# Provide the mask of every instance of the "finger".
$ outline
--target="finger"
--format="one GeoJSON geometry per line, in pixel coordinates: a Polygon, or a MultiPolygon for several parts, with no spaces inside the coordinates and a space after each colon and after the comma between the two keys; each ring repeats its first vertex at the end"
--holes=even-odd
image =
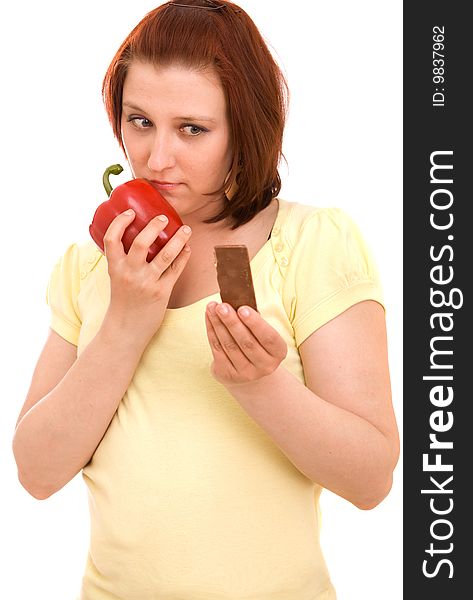
{"type": "Polygon", "coordinates": [[[149,248],[165,228],[168,222],[168,219],[166,215],[158,215],[150,220],[146,225],[135,237],[129,249],[128,254],[131,263],[137,266],[142,265],[148,256],[149,248]]]}
{"type": "Polygon", "coordinates": [[[209,310],[206,310],[205,315],[205,321],[207,330],[207,334],[211,348],[214,359],[220,359],[220,357],[224,355],[223,349],[218,338],[214,328],[210,317],[209,310]]]}
{"type": "Polygon", "coordinates": [[[190,249],[187,243],[192,233],[191,228],[185,224],[177,231],[159,252],[149,264],[156,269],[159,275],[169,271],[169,278],[174,279],[175,272],[180,270],[180,265],[176,261],[177,257],[186,262],[189,257],[187,254],[190,249]],[[168,268],[172,266],[172,270],[168,268]],[[184,249],[184,255],[182,253],[184,249]]]}
{"type": "Polygon", "coordinates": [[[251,363],[255,365],[267,363],[272,357],[260,343],[258,339],[253,334],[251,330],[243,324],[237,313],[233,308],[225,303],[216,307],[216,312],[220,320],[230,335],[236,342],[240,350],[251,363]]]}
{"type": "MultiPolygon", "coordinates": [[[[216,351],[220,346],[221,350],[231,362],[236,371],[241,372],[249,367],[251,362],[240,347],[238,342],[232,335],[225,324],[222,321],[215,311],[215,306],[212,302],[208,307],[206,313],[208,315],[217,339],[216,351]]],[[[230,307],[227,307],[231,310],[234,310],[230,307]]]]}
{"type": "Polygon", "coordinates": [[[226,354],[217,335],[210,316],[209,310],[206,310],[205,317],[205,321],[207,330],[207,334],[214,360],[214,363],[224,367],[228,370],[231,375],[236,375],[237,373],[233,364],[226,354]]]}
{"type": "Polygon", "coordinates": [[[125,253],[122,241],[122,237],[126,229],[135,218],[135,212],[131,209],[121,213],[114,218],[105,232],[103,240],[104,244],[104,251],[108,260],[112,262],[125,256],[125,253]]]}
{"type": "Polygon", "coordinates": [[[164,286],[169,286],[171,290],[184,269],[191,255],[191,250],[190,246],[186,244],[179,253],[166,270],[162,274],[158,275],[161,282],[164,286]]]}
{"type": "Polygon", "coordinates": [[[285,358],[287,354],[287,344],[277,331],[264,320],[258,312],[247,306],[243,306],[238,309],[238,315],[241,319],[243,323],[251,332],[268,354],[281,360],[285,358]]]}

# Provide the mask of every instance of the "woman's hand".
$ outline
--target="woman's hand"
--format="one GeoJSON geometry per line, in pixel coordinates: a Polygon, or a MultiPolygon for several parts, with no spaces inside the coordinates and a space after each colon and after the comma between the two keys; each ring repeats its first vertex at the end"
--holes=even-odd
{"type": "Polygon", "coordinates": [[[160,327],[173,287],[186,265],[190,256],[190,248],[187,244],[191,234],[190,228],[186,226],[181,227],[149,264],[146,259],[151,245],[166,226],[168,221],[164,214],[152,219],[135,238],[127,255],[121,241],[125,230],[135,217],[134,211],[130,210],[118,215],[109,226],[104,236],[104,245],[111,285],[111,297],[108,315],[117,320],[121,327],[126,328],[128,324],[137,335],[140,331],[150,338],[160,327]]]}
{"type": "Polygon", "coordinates": [[[248,307],[240,307],[237,313],[229,304],[210,303],[207,307],[205,318],[208,337],[214,359],[211,369],[212,375],[221,383],[227,387],[255,381],[273,373],[278,367],[287,354],[287,346],[280,334],[262,318],[259,313],[248,307]]]}

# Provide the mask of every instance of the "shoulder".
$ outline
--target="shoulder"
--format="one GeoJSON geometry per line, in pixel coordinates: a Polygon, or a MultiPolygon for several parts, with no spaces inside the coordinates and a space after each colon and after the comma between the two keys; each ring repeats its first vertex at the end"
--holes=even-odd
{"type": "Polygon", "coordinates": [[[90,240],[82,241],[76,244],[77,248],[79,269],[80,271],[80,278],[83,279],[93,270],[100,261],[105,259],[104,255],[97,246],[94,241],[90,240]]]}
{"type": "Polygon", "coordinates": [[[284,267],[281,271],[284,277],[283,298],[294,329],[296,341],[298,345],[314,331],[353,305],[364,300],[375,300],[383,305],[381,284],[376,263],[354,220],[342,208],[320,208],[297,203],[284,202],[284,211],[287,217],[282,220],[281,238],[277,247],[284,256],[284,267]]]}
{"type": "Polygon", "coordinates": [[[72,242],[63,250],[58,259],[59,261],[68,258],[81,262],[87,260],[98,258],[103,255],[93,240],[89,240],[85,239],[72,242]]]}
{"type": "Polygon", "coordinates": [[[349,214],[343,209],[339,207],[324,207],[286,200],[281,198],[277,198],[279,203],[284,222],[288,226],[293,227],[297,226],[302,227],[308,224],[312,224],[316,223],[322,225],[329,223],[337,224],[346,222],[352,220],[349,214]]]}
{"type": "Polygon", "coordinates": [[[280,227],[277,231],[285,240],[291,248],[309,238],[313,241],[316,239],[320,242],[329,242],[335,238],[342,239],[349,234],[359,237],[360,233],[358,226],[346,211],[338,207],[320,207],[296,202],[292,202],[282,199],[278,199],[280,204],[280,227]]]}
{"type": "Polygon", "coordinates": [[[57,260],[55,266],[55,270],[59,269],[77,273],[80,278],[84,278],[88,272],[93,269],[98,262],[103,256],[100,250],[92,240],[82,240],[71,243],[62,253],[57,260]]]}
{"type": "Polygon", "coordinates": [[[376,281],[379,277],[376,262],[369,246],[356,223],[346,211],[337,207],[317,207],[283,201],[283,211],[287,216],[282,221],[279,244],[279,248],[284,249],[286,269],[284,274],[289,278],[294,277],[305,286],[309,278],[322,287],[322,283],[331,289],[353,285],[361,281],[376,281]]]}

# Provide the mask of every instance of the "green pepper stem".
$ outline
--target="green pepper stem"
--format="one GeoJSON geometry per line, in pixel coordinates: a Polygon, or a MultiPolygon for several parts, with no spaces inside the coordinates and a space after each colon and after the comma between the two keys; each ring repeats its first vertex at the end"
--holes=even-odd
{"type": "Polygon", "coordinates": [[[109,180],[110,175],[119,175],[123,171],[123,167],[118,164],[110,166],[105,170],[103,177],[103,184],[106,192],[109,198],[113,189],[109,180]]]}

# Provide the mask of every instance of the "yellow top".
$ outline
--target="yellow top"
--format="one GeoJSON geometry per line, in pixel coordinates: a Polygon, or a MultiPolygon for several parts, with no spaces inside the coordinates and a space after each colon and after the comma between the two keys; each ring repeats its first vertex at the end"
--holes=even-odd
{"type": "MultiPolygon", "coordinates": [[[[321,489],[298,470],[228,392],[209,374],[212,357],[206,334],[204,315],[207,302],[220,299],[218,293],[185,307],[167,310],[163,323],[145,351],[131,383],[90,463],[82,471],[88,488],[91,523],[90,545],[80,598],[84,600],[332,600],[336,598],[319,544],[320,515],[318,501],[321,489]]],[[[319,327],[360,300],[371,299],[383,303],[376,269],[356,225],[341,209],[315,207],[279,200],[279,212],[270,238],[252,260],[251,265],[259,312],[284,337],[289,350],[283,366],[304,381],[298,346],[319,327]]],[[[71,245],[54,268],[46,294],[52,311],[51,328],[77,346],[79,355],[99,329],[111,295],[106,260],[92,242],[71,245]]]]}

